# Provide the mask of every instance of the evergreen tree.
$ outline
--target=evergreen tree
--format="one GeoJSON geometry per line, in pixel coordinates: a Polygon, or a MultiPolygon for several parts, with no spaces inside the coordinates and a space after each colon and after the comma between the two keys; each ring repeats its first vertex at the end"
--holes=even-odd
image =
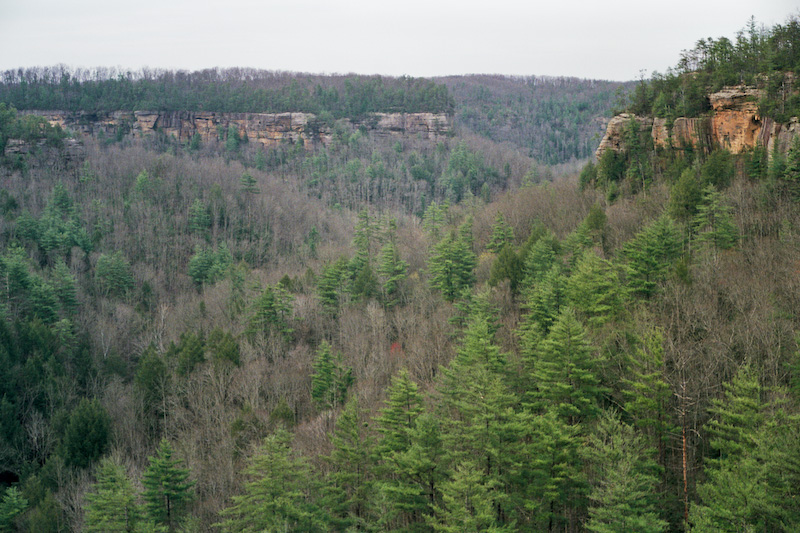
{"type": "Polygon", "coordinates": [[[344,258],[340,258],[339,260],[323,268],[323,271],[319,278],[317,287],[320,300],[324,309],[329,313],[334,314],[338,311],[347,290],[347,267],[348,261],[344,258]]]}
{"type": "Polygon", "coordinates": [[[65,462],[70,465],[82,468],[86,468],[99,458],[107,451],[111,436],[111,420],[109,415],[97,400],[90,400],[84,397],[79,404],[70,414],[62,442],[65,462]]]}
{"type": "Polygon", "coordinates": [[[442,483],[442,495],[443,505],[434,506],[434,515],[426,520],[434,531],[448,533],[476,533],[483,532],[498,533],[515,531],[512,524],[502,525],[497,521],[492,493],[497,488],[483,476],[479,466],[465,461],[457,466],[452,478],[442,483]]]}
{"type": "Polygon", "coordinates": [[[28,501],[23,496],[17,487],[12,486],[7,488],[0,501],[0,532],[4,533],[9,532],[17,531],[18,529],[16,525],[17,519],[28,507],[28,501]]]}
{"type": "Polygon", "coordinates": [[[630,379],[623,380],[626,387],[624,394],[624,410],[634,425],[650,438],[650,444],[657,447],[659,464],[664,465],[665,459],[665,448],[669,435],[677,430],[670,419],[667,410],[672,394],[664,376],[663,345],[663,334],[658,330],[652,330],[647,333],[630,358],[630,379]]]}
{"type": "Polygon", "coordinates": [[[189,231],[199,235],[207,239],[209,238],[209,230],[212,225],[211,215],[208,207],[201,199],[197,198],[190,207],[189,212],[189,231]]]}
{"type": "Polygon", "coordinates": [[[189,480],[189,470],[181,467],[181,461],[173,456],[174,452],[170,443],[166,439],[162,439],[155,456],[148,457],[148,465],[142,476],[142,484],[144,488],[143,497],[146,503],[147,514],[155,523],[167,527],[169,531],[175,531],[186,514],[188,505],[193,499],[192,488],[195,482],[189,480]]]}
{"type": "Polygon", "coordinates": [[[565,291],[567,304],[585,318],[589,326],[596,328],[619,317],[623,309],[623,301],[618,277],[611,263],[602,259],[592,252],[586,252],[576,265],[573,273],[567,281],[565,291]]]}
{"type": "Polygon", "coordinates": [[[407,370],[403,368],[393,379],[387,393],[386,405],[375,419],[377,430],[382,436],[376,447],[376,454],[379,460],[378,471],[382,475],[378,485],[386,501],[387,511],[380,522],[385,525],[419,521],[425,509],[426,502],[415,471],[409,464],[409,451],[414,443],[417,419],[423,413],[422,398],[415,383],[411,380],[407,370]]]}
{"type": "Polygon", "coordinates": [[[552,267],[544,276],[541,282],[535,285],[526,292],[523,307],[529,311],[525,321],[529,328],[535,325],[540,333],[547,334],[558,316],[566,300],[566,288],[567,280],[559,263],[555,263],[552,267]]]}
{"type": "Polygon", "coordinates": [[[668,214],[677,221],[682,222],[690,222],[697,213],[697,207],[702,198],[702,193],[699,180],[694,169],[688,168],[683,171],[678,179],[672,186],[670,192],[670,197],[667,209],[668,214]]]}
{"type": "Polygon", "coordinates": [[[334,448],[325,459],[332,466],[328,478],[326,505],[330,511],[330,515],[337,529],[364,530],[375,521],[372,498],[374,491],[374,466],[373,462],[374,440],[368,432],[366,415],[360,407],[356,398],[352,397],[348,401],[336,422],[336,426],[331,439],[334,448]]]}
{"type": "Polygon", "coordinates": [[[717,192],[713,185],[710,185],[703,190],[703,199],[699,205],[697,214],[693,220],[693,227],[696,234],[695,240],[700,244],[723,250],[729,249],[737,245],[739,237],[738,231],[730,214],[731,208],[724,204],[721,193],[717,192]]]}
{"type": "Polygon", "coordinates": [[[399,303],[401,285],[407,276],[408,263],[402,260],[394,242],[390,239],[383,247],[380,252],[378,272],[381,283],[382,298],[385,306],[390,309],[399,303]]]}
{"type": "Polygon", "coordinates": [[[566,530],[571,516],[586,505],[585,501],[588,493],[588,485],[584,469],[582,449],[584,445],[579,426],[568,424],[557,411],[556,407],[548,405],[543,411],[532,418],[528,428],[525,455],[529,460],[523,466],[521,478],[523,482],[524,496],[523,507],[531,513],[530,531],[553,531],[566,530]]]}
{"type": "Polygon", "coordinates": [[[710,411],[713,417],[708,424],[709,441],[718,456],[707,458],[705,467],[706,481],[696,487],[701,502],[692,506],[690,520],[694,525],[693,532],[765,530],[775,510],[768,496],[766,471],[759,452],[759,447],[767,444],[761,431],[765,422],[765,415],[757,373],[748,365],[741,367],[730,383],[726,383],[723,398],[712,400],[710,411]]]}
{"type": "Polygon", "coordinates": [[[597,430],[590,436],[588,454],[593,472],[590,498],[592,505],[589,509],[589,520],[586,527],[589,531],[600,533],[612,533],[630,531],[646,533],[664,532],[668,524],[658,517],[657,509],[658,503],[655,490],[658,481],[654,473],[656,469],[646,442],[633,428],[620,420],[615,414],[606,411],[599,419],[597,430]]]}
{"type": "Polygon", "coordinates": [[[584,422],[597,416],[599,412],[599,402],[605,390],[601,385],[598,377],[599,363],[585,338],[584,330],[571,308],[564,308],[548,334],[540,343],[532,377],[536,390],[531,393],[532,405],[536,411],[542,411],[548,405],[554,406],[559,414],[570,423],[584,422]]]}
{"type": "Polygon", "coordinates": [[[506,222],[502,213],[498,213],[493,224],[490,240],[487,246],[487,250],[496,253],[500,252],[506,245],[514,245],[514,233],[513,228],[506,222]]]}
{"type": "Polygon", "coordinates": [[[130,264],[121,251],[118,251],[111,255],[103,254],[98,258],[95,270],[95,275],[98,286],[104,295],[123,296],[134,286],[134,280],[131,273],[130,264]]]}
{"type": "Polygon", "coordinates": [[[109,459],[105,459],[99,464],[96,475],[96,481],[90,492],[86,494],[85,518],[86,526],[86,531],[102,533],[111,532],[135,532],[138,524],[141,519],[142,511],[137,501],[137,495],[123,467],[109,459]]]}
{"type": "Polygon", "coordinates": [[[526,421],[524,415],[515,411],[520,401],[509,387],[505,364],[505,358],[494,343],[486,317],[479,312],[470,322],[464,336],[462,346],[448,368],[442,369],[443,378],[441,387],[443,414],[447,421],[443,439],[454,465],[470,465],[481,472],[482,484],[492,489],[491,496],[496,523],[508,525],[514,522],[514,509],[509,500],[518,472],[526,421]]]}
{"type": "Polygon", "coordinates": [[[489,286],[495,286],[505,280],[509,280],[509,287],[512,294],[517,294],[524,275],[524,267],[522,262],[517,254],[511,245],[505,245],[502,249],[493,263],[490,273],[489,282],[489,286]]]}
{"type": "Polygon", "coordinates": [[[435,246],[428,263],[428,268],[431,275],[430,285],[439,290],[447,301],[453,301],[459,296],[463,289],[471,288],[475,281],[474,269],[477,263],[477,259],[471,248],[471,231],[465,223],[459,230],[458,234],[452,233],[447,236],[435,246]]]}
{"type": "Polygon", "coordinates": [[[319,487],[307,461],[290,448],[291,434],[280,428],[276,433],[268,437],[243,471],[244,476],[248,479],[244,487],[244,493],[233,497],[233,504],[219,513],[222,519],[216,526],[227,532],[284,531],[299,531],[310,532],[326,530],[326,519],[317,502],[319,487]]]}
{"type": "Polygon", "coordinates": [[[247,334],[251,337],[260,334],[267,335],[273,331],[281,335],[288,340],[291,336],[293,331],[289,326],[288,320],[291,315],[292,310],[291,306],[292,298],[280,285],[266,286],[262,293],[253,304],[250,318],[248,322],[247,334]]]}
{"type": "Polygon", "coordinates": [[[416,424],[416,420],[423,411],[422,402],[422,397],[415,382],[411,380],[407,368],[402,368],[398,374],[394,377],[387,391],[386,405],[375,419],[377,426],[377,431],[382,434],[382,438],[378,446],[379,454],[385,459],[391,460],[391,455],[409,450],[411,443],[411,434],[416,424]]]}
{"type": "Polygon", "coordinates": [[[630,289],[636,294],[649,298],[655,291],[658,283],[666,278],[668,271],[673,267],[681,252],[681,237],[678,229],[669,216],[663,215],[647,226],[623,246],[623,254],[627,261],[627,278],[630,289]]]}
{"type": "Polygon", "coordinates": [[[524,285],[529,288],[542,281],[545,276],[552,268],[558,260],[558,242],[551,232],[536,241],[530,248],[524,261],[525,279],[524,285]]]}
{"type": "Polygon", "coordinates": [[[324,341],[320,346],[312,366],[313,370],[311,396],[318,408],[322,410],[333,408],[344,403],[347,391],[353,381],[352,370],[343,365],[341,352],[332,353],[330,345],[324,341]]]}

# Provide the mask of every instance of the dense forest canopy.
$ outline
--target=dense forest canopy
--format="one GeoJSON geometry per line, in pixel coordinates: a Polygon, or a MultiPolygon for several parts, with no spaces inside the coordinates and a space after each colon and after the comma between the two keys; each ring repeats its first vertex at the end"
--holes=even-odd
{"type": "Polygon", "coordinates": [[[561,77],[535,76],[524,77],[476,75],[435,78],[447,86],[456,102],[455,115],[458,123],[478,134],[497,142],[509,142],[526,151],[529,156],[545,164],[555,164],[573,160],[584,160],[593,154],[603,130],[605,121],[616,104],[633,86],[632,82],[617,82],[561,77]]]}
{"type": "Polygon", "coordinates": [[[665,74],[655,73],[649,83],[642,81],[632,94],[629,110],[634,113],[662,117],[696,117],[710,110],[708,94],[727,86],[744,84],[757,86],[765,90],[765,95],[759,104],[763,115],[782,122],[800,113],[800,97],[797,92],[799,80],[793,75],[800,67],[800,18],[791,15],[784,24],[778,24],[770,28],[759,24],[752,17],[746,27],[737,32],[734,41],[726,37],[700,39],[692,49],[682,51],[679,63],[665,74]]]}
{"type": "Polygon", "coordinates": [[[378,112],[414,112],[453,113],[453,100],[444,86],[423,78],[343,75],[329,76],[300,74],[249,69],[208,69],[194,72],[144,69],[137,71],[122,71],[112,68],[72,69],[65,66],[9,70],[0,74],[0,100],[21,110],[33,109],[95,112],[125,110],[245,112],[261,113],[304,112],[352,118],[378,112]]]}

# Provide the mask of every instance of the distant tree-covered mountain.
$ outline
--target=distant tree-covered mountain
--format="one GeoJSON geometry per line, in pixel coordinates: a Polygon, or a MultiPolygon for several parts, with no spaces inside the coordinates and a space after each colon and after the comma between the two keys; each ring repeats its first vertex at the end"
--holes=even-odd
{"type": "Polygon", "coordinates": [[[613,107],[633,86],[633,82],[614,82],[562,77],[535,76],[521,77],[494,75],[470,75],[435,78],[448,87],[456,103],[456,120],[478,134],[498,142],[508,142],[528,151],[528,155],[543,163],[554,164],[589,157],[596,148],[604,126],[603,118],[609,116],[613,107]]]}
{"type": "Polygon", "coordinates": [[[0,74],[0,100],[20,110],[49,109],[92,112],[126,110],[245,112],[277,113],[282,112],[305,112],[331,115],[335,118],[356,117],[375,112],[453,112],[453,101],[444,86],[423,78],[344,75],[314,75],[241,68],[209,69],[195,72],[145,69],[134,71],[109,68],[75,69],[61,66],[9,70],[0,74]]]}

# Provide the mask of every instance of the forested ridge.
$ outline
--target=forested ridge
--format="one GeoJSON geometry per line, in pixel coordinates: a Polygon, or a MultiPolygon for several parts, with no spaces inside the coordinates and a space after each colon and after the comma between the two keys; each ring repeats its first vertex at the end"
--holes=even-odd
{"type": "Polygon", "coordinates": [[[469,75],[438,78],[452,93],[455,104],[455,118],[462,126],[497,142],[508,142],[526,151],[529,156],[545,164],[555,164],[575,160],[584,160],[593,155],[605,126],[605,119],[634,86],[634,82],[619,82],[561,77],[535,76],[526,77],[469,75]]]}
{"type": "MultiPolygon", "coordinates": [[[[0,531],[699,531],[796,531],[800,526],[800,318],[800,210],[800,136],[788,152],[731,154],[712,146],[688,151],[657,150],[631,123],[624,148],[571,175],[559,175],[514,147],[464,130],[440,142],[333,127],[331,144],[307,149],[300,142],[267,149],[233,133],[205,142],[182,143],[165,135],[84,139],[83,157],[65,156],[66,133],[0,102],[0,145],[30,148],[3,152],[0,185],[0,531]]],[[[651,95],[660,82],[659,76],[641,86],[651,95]]]]}
{"type": "Polygon", "coordinates": [[[247,112],[267,113],[304,112],[329,115],[335,118],[353,118],[376,112],[420,112],[445,113],[452,112],[454,104],[445,87],[423,78],[343,75],[326,76],[239,68],[202,70],[194,72],[150,69],[135,71],[108,68],[74,69],[62,65],[53,67],[23,68],[0,73],[0,100],[20,110],[52,110],[102,112],[125,110],[247,112]]]}

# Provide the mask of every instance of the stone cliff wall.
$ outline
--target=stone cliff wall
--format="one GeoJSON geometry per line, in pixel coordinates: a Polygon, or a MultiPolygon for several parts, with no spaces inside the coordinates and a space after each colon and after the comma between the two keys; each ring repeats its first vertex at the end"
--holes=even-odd
{"type": "Polygon", "coordinates": [[[640,132],[650,132],[655,147],[668,147],[680,150],[691,148],[697,150],[708,150],[718,147],[736,154],[750,150],[758,144],[766,147],[770,154],[776,145],[779,150],[786,152],[793,137],[800,134],[800,121],[795,117],[785,124],[777,123],[767,117],[759,116],[757,103],[762,93],[757,89],[745,86],[727,87],[708,96],[713,112],[707,117],[695,118],[680,117],[674,120],[671,129],[667,127],[667,119],[643,117],[627,114],[618,115],[609,121],[606,133],[596,152],[598,160],[604,151],[610,149],[618,152],[624,150],[624,132],[626,124],[632,118],[639,122],[640,132]]]}
{"type": "MultiPolygon", "coordinates": [[[[225,136],[230,126],[234,126],[242,137],[247,137],[250,142],[257,142],[267,147],[272,147],[287,142],[302,142],[308,149],[318,144],[327,145],[332,138],[330,125],[318,121],[313,113],[281,113],[277,114],[257,113],[176,112],[124,111],[100,113],[49,111],[29,111],[67,130],[80,132],[87,135],[115,135],[120,131],[138,138],[160,132],[186,143],[197,133],[205,143],[225,136]]],[[[358,121],[342,120],[338,122],[349,128],[365,127],[376,134],[390,136],[416,136],[436,142],[448,135],[452,129],[452,117],[445,114],[423,113],[376,113],[358,121]]]]}

